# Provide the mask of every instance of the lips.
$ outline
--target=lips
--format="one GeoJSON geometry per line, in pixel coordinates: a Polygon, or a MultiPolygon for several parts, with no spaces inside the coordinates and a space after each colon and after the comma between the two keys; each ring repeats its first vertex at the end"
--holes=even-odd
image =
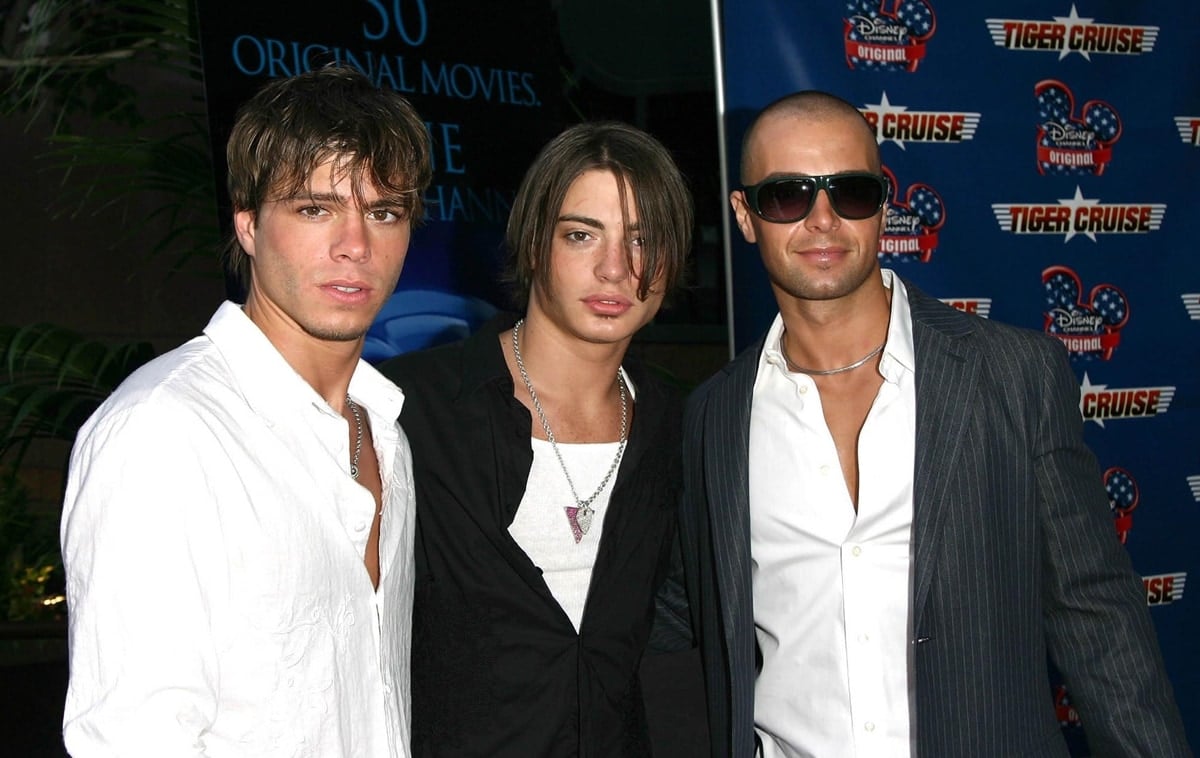
{"type": "Polygon", "coordinates": [[[334,280],[320,285],[321,289],[329,295],[340,302],[351,304],[364,301],[369,298],[372,289],[366,282],[353,280],[334,280]]]}
{"type": "Polygon", "coordinates": [[[849,250],[847,247],[839,245],[820,245],[816,246],[809,246],[802,249],[793,250],[792,253],[800,256],[808,260],[820,262],[828,262],[837,260],[848,254],[849,250]]]}
{"type": "Polygon", "coordinates": [[[632,302],[625,296],[604,294],[586,296],[583,301],[594,313],[607,316],[616,316],[627,312],[632,306],[632,302]]]}

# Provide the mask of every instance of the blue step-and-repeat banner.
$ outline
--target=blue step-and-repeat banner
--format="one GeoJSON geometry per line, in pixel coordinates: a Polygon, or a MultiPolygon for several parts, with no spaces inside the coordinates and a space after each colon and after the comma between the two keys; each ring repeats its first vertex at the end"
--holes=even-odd
{"type": "MultiPolygon", "coordinates": [[[[808,87],[832,91],[855,103],[875,127],[891,189],[881,261],[960,309],[1053,334],[1067,347],[1079,380],[1086,439],[1099,457],[1116,531],[1141,575],[1168,668],[1193,743],[1200,740],[1200,604],[1184,588],[1200,564],[1200,283],[1200,260],[1194,240],[1200,219],[1200,4],[1178,0],[1167,2],[946,2],[919,0],[802,3],[795,0],[738,0],[719,10],[725,181],[736,187],[741,135],[756,111],[779,96],[808,87]]],[[[732,336],[737,350],[759,337],[776,311],[757,253],[733,229],[729,251],[732,336]]],[[[1052,682],[1047,686],[1076,754],[1084,752],[1069,692],[1052,682]]]]}

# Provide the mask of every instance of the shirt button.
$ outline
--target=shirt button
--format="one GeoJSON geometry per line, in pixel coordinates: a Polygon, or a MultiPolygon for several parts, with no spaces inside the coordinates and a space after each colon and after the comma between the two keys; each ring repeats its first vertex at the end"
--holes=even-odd
{"type": "Polygon", "coordinates": [[[875,729],[875,724],[869,721],[864,724],[864,730],[869,733],[873,732],[875,729]]]}
{"type": "Polygon", "coordinates": [[[851,551],[852,555],[856,557],[860,556],[862,553],[862,548],[859,546],[854,546],[851,551]]]}
{"type": "Polygon", "coordinates": [[[355,526],[355,530],[361,532],[366,530],[367,526],[366,522],[359,521],[355,526]]]}
{"type": "Polygon", "coordinates": [[[818,470],[821,476],[828,476],[830,472],[830,465],[821,465],[818,470]]]}
{"type": "Polygon", "coordinates": [[[864,633],[859,635],[858,639],[860,643],[866,643],[870,641],[869,635],[864,633]]]}
{"type": "Polygon", "coordinates": [[[798,393],[802,395],[807,394],[808,390],[808,385],[800,385],[798,388],[798,393]]]}

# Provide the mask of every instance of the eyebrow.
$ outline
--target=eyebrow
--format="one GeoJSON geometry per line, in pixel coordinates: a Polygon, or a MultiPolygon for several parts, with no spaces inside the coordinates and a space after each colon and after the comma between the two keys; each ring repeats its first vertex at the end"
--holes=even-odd
{"type": "Polygon", "coordinates": [[[319,193],[300,191],[289,197],[281,199],[286,202],[303,201],[309,201],[323,203],[348,204],[349,198],[335,193],[319,193]]]}
{"type": "MultiPolygon", "coordinates": [[[[577,214],[564,214],[558,217],[558,223],[570,222],[579,223],[599,229],[605,229],[605,224],[597,219],[577,214]]],[[[639,230],[640,226],[638,222],[634,221],[629,225],[630,231],[635,231],[639,230]]]]}
{"type": "MultiPolygon", "coordinates": [[[[330,203],[348,207],[352,202],[353,198],[335,193],[308,193],[300,192],[292,197],[283,199],[287,202],[306,201],[321,203],[330,203]]],[[[398,198],[379,198],[365,207],[364,210],[370,210],[387,209],[397,207],[405,207],[408,196],[398,198]]]]}

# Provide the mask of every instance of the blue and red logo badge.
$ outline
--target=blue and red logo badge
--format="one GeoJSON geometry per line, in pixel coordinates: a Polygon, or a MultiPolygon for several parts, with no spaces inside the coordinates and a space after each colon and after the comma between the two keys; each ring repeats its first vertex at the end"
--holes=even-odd
{"type": "Polygon", "coordinates": [[[1098,357],[1108,361],[1120,341],[1120,332],[1128,321],[1130,313],[1129,301],[1121,290],[1110,284],[1097,285],[1085,294],[1078,274],[1070,268],[1056,265],[1045,269],[1042,275],[1047,306],[1044,328],[1045,332],[1059,339],[1073,356],[1098,357]]]}
{"type": "Polygon", "coordinates": [[[880,257],[889,256],[893,259],[915,259],[924,263],[929,261],[938,244],[938,233],[946,221],[945,205],[937,191],[927,184],[915,183],[902,192],[894,173],[885,166],[882,171],[889,184],[888,200],[879,250],[880,257]]]}
{"type": "Polygon", "coordinates": [[[1078,117],[1076,116],[1074,95],[1066,85],[1056,80],[1043,80],[1035,85],[1038,121],[1037,130],[1037,166],[1040,174],[1062,175],[1101,174],[1112,159],[1113,146],[1121,136],[1122,128],[1121,119],[1113,106],[1101,100],[1090,100],[1083,104],[1078,117]]]}
{"type": "Polygon", "coordinates": [[[926,44],[935,32],[936,18],[931,4],[925,0],[847,0],[844,24],[845,48],[847,65],[850,69],[902,71],[914,72],[926,53],[926,44]]]}
{"type": "Polygon", "coordinates": [[[1127,470],[1117,467],[1113,467],[1106,470],[1103,475],[1103,480],[1108,496],[1110,508],[1117,534],[1121,543],[1125,544],[1133,525],[1132,513],[1139,505],[1140,493],[1137,483],[1127,470]]]}

